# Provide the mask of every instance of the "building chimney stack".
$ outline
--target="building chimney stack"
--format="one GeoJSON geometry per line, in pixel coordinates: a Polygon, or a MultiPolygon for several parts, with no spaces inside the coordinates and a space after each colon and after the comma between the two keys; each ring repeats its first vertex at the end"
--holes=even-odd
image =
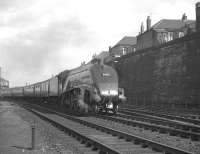
{"type": "Polygon", "coordinates": [[[113,47],[109,46],[109,53],[111,53],[112,48],[113,47]]]}
{"type": "Polygon", "coordinates": [[[147,18],[146,24],[147,22],[147,31],[150,30],[151,26],[151,20],[149,15],[147,18]]]}
{"type": "Polygon", "coordinates": [[[197,2],[196,5],[196,30],[199,31],[200,31],[200,2],[197,2]]]}
{"type": "Polygon", "coordinates": [[[182,22],[186,22],[187,21],[187,17],[185,13],[182,15],[182,22]]]}
{"type": "Polygon", "coordinates": [[[140,34],[144,33],[144,26],[142,21],[140,29],[140,34]]]}

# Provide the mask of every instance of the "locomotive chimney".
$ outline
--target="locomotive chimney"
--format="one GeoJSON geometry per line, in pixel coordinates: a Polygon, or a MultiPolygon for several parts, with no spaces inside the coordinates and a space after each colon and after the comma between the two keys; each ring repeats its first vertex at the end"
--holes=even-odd
{"type": "Polygon", "coordinates": [[[200,2],[197,2],[196,5],[196,30],[199,31],[200,31],[200,2]]]}
{"type": "Polygon", "coordinates": [[[147,32],[151,27],[151,21],[150,16],[148,16],[146,21],[147,27],[147,32]]]}
{"type": "Polygon", "coordinates": [[[144,26],[142,21],[140,29],[140,34],[144,33],[144,26]]]}

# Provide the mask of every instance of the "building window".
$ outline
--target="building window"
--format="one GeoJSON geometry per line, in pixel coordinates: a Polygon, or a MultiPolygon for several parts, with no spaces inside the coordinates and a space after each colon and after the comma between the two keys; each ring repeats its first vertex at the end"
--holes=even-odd
{"type": "Polygon", "coordinates": [[[126,51],[124,47],[122,49],[122,55],[125,55],[126,53],[126,51]]]}
{"type": "Polygon", "coordinates": [[[162,45],[163,41],[162,33],[157,33],[157,39],[160,45],[161,43],[162,45]]]}
{"type": "Polygon", "coordinates": [[[164,44],[166,42],[168,42],[168,37],[167,33],[163,33],[163,40],[164,44]]]}
{"type": "Polygon", "coordinates": [[[183,37],[184,36],[184,32],[179,32],[178,34],[179,38],[183,37]]]}
{"type": "Polygon", "coordinates": [[[173,40],[173,32],[168,32],[168,39],[169,41],[173,40]]]}

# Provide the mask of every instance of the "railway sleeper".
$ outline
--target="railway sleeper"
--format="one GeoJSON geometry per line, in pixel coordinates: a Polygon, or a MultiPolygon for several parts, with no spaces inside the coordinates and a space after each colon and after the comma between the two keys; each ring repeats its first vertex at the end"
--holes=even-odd
{"type": "Polygon", "coordinates": [[[167,134],[168,131],[163,129],[159,129],[159,133],[163,134],[167,134]]]}
{"type": "Polygon", "coordinates": [[[195,132],[200,133],[200,128],[190,128],[191,133],[192,132],[195,132]]]}
{"type": "Polygon", "coordinates": [[[133,142],[135,145],[138,145],[142,142],[140,140],[134,139],[133,142]]]}
{"type": "Polygon", "coordinates": [[[159,148],[157,147],[152,147],[152,150],[158,152],[163,152],[164,154],[168,154],[164,152],[159,148]]]}
{"type": "Polygon", "coordinates": [[[98,147],[97,148],[94,144],[92,147],[92,151],[98,151],[99,150],[98,147]]]}
{"type": "MultiPolygon", "coordinates": [[[[108,128],[98,125],[98,126],[94,124],[90,123],[89,123],[86,125],[90,127],[92,126],[97,127],[101,127],[101,130],[108,130],[113,134],[114,134],[118,136],[123,136],[124,139],[128,138],[132,139],[135,144],[137,144],[137,143],[141,145],[145,143],[146,144],[148,144],[151,149],[155,149],[157,151],[164,152],[168,151],[170,153],[175,153],[174,150],[175,152],[176,150],[176,154],[179,154],[180,153],[179,151],[181,150],[177,150],[171,147],[168,147],[164,145],[156,143],[157,142],[148,141],[150,140],[145,140],[142,138],[138,138],[137,136],[133,136],[129,134],[119,131],[118,131],[108,128]]],[[[82,124],[82,123],[86,123],[84,122],[79,119],[74,119],[70,118],[74,121],[76,121],[82,124]]],[[[182,151],[181,153],[187,153],[189,152],[184,152],[182,151]]],[[[85,137],[81,136],[84,138],[87,138],[85,137]]],[[[73,131],[72,129],[71,131],[73,131]]],[[[90,142],[90,139],[89,140],[90,142]]]]}
{"type": "Polygon", "coordinates": [[[115,133],[111,133],[113,137],[116,137],[118,135],[115,133]]]}
{"type": "Polygon", "coordinates": [[[120,135],[117,137],[120,139],[124,139],[124,136],[120,135]]]}
{"type": "Polygon", "coordinates": [[[144,130],[149,130],[150,128],[146,126],[143,125],[144,130]]]}
{"type": "Polygon", "coordinates": [[[125,142],[132,142],[132,139],[127,137],[125,140],[127,141],[125,142]]]}
{"type": "Polygon", "coordinates": [[[178,136],[178,134],[177,133],[173,131],[169,131],[169,135],[172,136],[178,136]]]}
{"type": "MultiPolygon", "coordinates": [[[[150,128],[155,130],[156,129],[159,133],[166,134],[168,133],[170,136],[170,131],[173,133],[171,133],[174,137],[175,135],[173,134],[177,134],[177,136],[188,139],[191,139],[190,134],[186,132],[182,132],[174,129],[170,130],[166,128],[164,127],[166,126],[164,126],[160,128],[157,127],[153,125],[150,126],[150,125],[141,124],[136,122],[137,123],[130,122],[132,121],[127,121],[127,123],[131,123],[135,125],[139,125],[144,127],[144,129],[148,129],[150,128]]],[[[193,135],[192,136],[192,141],[196,141],[199,140],[199,135],[195,134],[193,135]]],[[[102,118],[106,120],[108,120],[106,119],[117,121],[113,118],[108,117],[110,118],[106,117],[99,116],[102,118]]],[[[118,119],[119,122],[121,123],[122,120],[118,119]]]]}
{"type": "Polygon", "coordinates": [[[85,144],[86,142],[86,140],[82,139],[81,140],[81,144],[85,144]]]}
{"type": "Polygon", "coordinates": [[[189,131],[191,129],[189,127],[185,126],[183,126],[182,129],[186,131],[189,131]]]}
{"type": "MultiPolygon", "coordinates": [[[[45,117],[39,115],[38,113],[34,112],[36,115],[40,116],[41,119],[49,121],[51,124],[60,130],[66,132],[66,134],[69,134],[67,135],[76,139],[81,143],[79,144],[83,144],[86,145],[82,147],[82,151],[84,149],[85,152],[86,148],[92,148],[91,147],[93,143],[90,142],[82,136],[82,137],[81,137],[71,130],[61,125],[57,124],[53,121],[49,119],[48,119],[45,117]],[[82,140],[80,139],[82,138],[82,140]]],[[[78,147],[79,150],[81,150],[81,147],[78,147]]],[[[90,150],[88,149],[87,152],[87,154],[90,150]]],[[[29,110],[32,112],[34,111],[29,110]]],[[[94,151],[93,148],[92,150],[94,151]]]]}
{"type": "Polygon", "coordinates": [[[92,143],[88,141],[86,143],[86,147],[91,147],[92,145],[92,143]]]}
{"type": "Polygon", "coordinates": [[[200,141],[200,138],[195,135],[191,135],[193,136],[190,136],[191,141],[200,141]]]}
{"type": "Polygon", "coordinates": [[[148,143],[144,143],[146,142],[142,143],[142,147],[145,148],[149,147],[148,143]]]}
{"type": "Polygon", "coordinates": [[[152,128],[151,130],[152,132],[156,132],[158,130],[156,128],[152,128]]]}

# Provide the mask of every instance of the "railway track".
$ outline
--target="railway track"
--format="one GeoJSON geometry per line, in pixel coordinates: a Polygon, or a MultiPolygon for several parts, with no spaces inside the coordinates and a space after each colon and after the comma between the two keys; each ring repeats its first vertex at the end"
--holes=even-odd
{"type": "Polygon", "coordinates": [[[42,108],[37,106],[37,108],[32,106],[26,106],[27,109],[33,112],[44,119],[54,124],[55,126],[60,128],[76,138],[87,147],[89,147],[94,150],[98,151],[101,153],[115,154],[122,153],[136,154],[140,153],[147,154],[157,154],[161,153],[172,154],[190,154],[191,152],[186,151],[156,142],[131,134],[101,125],[98,125],[92,122],[88,122],[86,116],[86,120],[81,119],[80,117],[76,117],[57,112],[47,109],[42,108]]]}
{"type": "Polygon", "coordinates": [[[118,114],[114,116],[102,116],[98,115],[97,117],[103,119],[112,121],[117,122],[124,124],[134,126],[132,127],[137,127],[135,126],[142,128],[146,130],[156,131],[163,134],[168,134],[172,136],[177,136],[183,138],[187,138],[191,140],[192,141],[200,141],[200,133],[190,132],[192,131],[187,131],[175,128],[165,126],[154,124],[148,122],[144,122],[133,119],[131,116],[129,116],[122,114],[118,114]],[[130,120],[131,119],[133,120],[130,120]]]}
{"type": "Polygon", "coordinates": [[[153,124],[166,126],[171,127],[176,129],[180,129],[186,131],[188,131],[196,133],[200,133],[200,126],[198,125],[193,124],[176,120],[160,117],[154,116],[156,115],[152,115],[141,113],[131,111],[121,110],[120,109],[119,113],[122,113],[117,115],[122,116],[126,118],[129,118],[141,121],[153,123],[153,124]]]}
{"type": "MultiPolygon", "coordinates": [[[[143,124],[140,123],[139,125],[131,123],[130,120],[124,119],[119,121],[119,118],[113,117],[103,116],[103,118],[100,116],[95,117],[97,118],[92,117],[88,117],[87,120],[88,121],[98,124],[101,124],[115,129],[121,130],[125,132],[143,137],[153,141],[165,144],[171,146],[179,148],[185,150],[191,151],[191,152],[199,154],[200,150],[200,142],[195,139],[193,139],[193,141],[191,141],[189,136],[184,136],[186,135],[183,131],[181,135],[179,131],[177,134],[174,130],[169,130],[165,128],[165,130],[164,131],[162,127],[161,130],[158,125],[156,128],[150,128],[147,126],[144,127],[143,124]],[[113,120],[113,118],[116,119],[118,120],[113,120]]],[[[195,138],[195,136],[193,136],[194,138],[195,138]]]]}
{"type": "Polygon", "coordinates": [[[124,107],[120,109],[123,110],[134,112],[145,114],[156,116],[170,119],[175,120],[177,120],[185,122],[192,123],[198,125],[200,125],[200,116],[198,117],[197,117],[193,115],[194,116],[190,115],[192,116],[186,115],[179,115],[162,113],[159,111],[155,112],[154,110],[154,112],[138,109],[133,109],[124,107]]]}

